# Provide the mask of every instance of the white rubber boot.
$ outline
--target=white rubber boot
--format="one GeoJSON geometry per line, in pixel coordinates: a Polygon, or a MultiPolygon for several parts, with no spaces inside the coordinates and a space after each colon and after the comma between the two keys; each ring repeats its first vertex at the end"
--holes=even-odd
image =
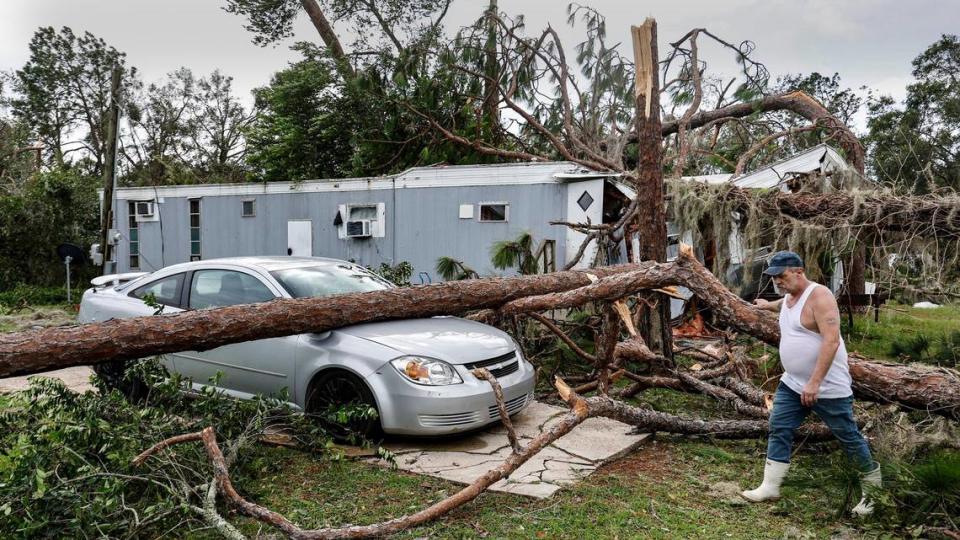
{"type": "Polygon", "coordinates": [[[863,495],[860,501],[851,511],[854,516],[861,517],[868,516],[873,513],[874,508],[874,504],[869,495],[870,490],[880,489],[882,485],[881,465],[877,464],[876,468],[872,471],[865,473],[861,476],[861,487],[863,491],[863,495]]]}
{"type": "Polygon", "coordinates": [[[789,469],[790,464],[775,461],[767,459],[765,463],[763,482],[757,489],[751,490],[741,492],[741,496],[752,502],[759,502],[776,500],[780,498],[780,487],[789,469]]]}

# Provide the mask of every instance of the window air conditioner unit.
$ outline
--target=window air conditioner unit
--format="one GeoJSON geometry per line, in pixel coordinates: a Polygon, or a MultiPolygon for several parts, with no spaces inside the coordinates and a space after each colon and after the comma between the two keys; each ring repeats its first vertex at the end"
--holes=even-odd
{"type": "Polygon", "coordinates": [[[357,238],[372,237],[372,225],[371,220],[354,220],[346,222],[346,238],[357,238]]]}
{"type": "Polygon", "coordinates": [[[143,217],[154,217],[154,205],[153,201],[138,201],[135,205],[135,210],[136,216],[143,217]]]}

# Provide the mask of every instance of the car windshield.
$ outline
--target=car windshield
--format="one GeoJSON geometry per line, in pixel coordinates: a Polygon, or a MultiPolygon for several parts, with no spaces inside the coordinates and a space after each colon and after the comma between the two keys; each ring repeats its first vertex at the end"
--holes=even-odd
{"type": "Polygon", "coordinates": [[[378,276],[359,267],[344,264],[342,265],[327,265],[279,270],[271,273],[293,298],[319,297],[358,292],[363,292],[387,289],[393,285],[378,276]]]}

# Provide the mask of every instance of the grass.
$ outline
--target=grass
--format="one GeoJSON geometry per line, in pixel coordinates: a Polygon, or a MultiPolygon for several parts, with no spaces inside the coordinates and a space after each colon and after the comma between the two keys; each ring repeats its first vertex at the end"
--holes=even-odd
{"type": "MultiPolygon", "coordinates": [[[[842,480],[818,473],[820,455],[801,455],[797,461],[798,473],[785,485],[783,503],[749,505],[737,499],[735,489],[760,482],[763,448],[756,442],[704,442],[670,438],[650,443],[636,453],[603,468],[584,481],[543,500],[489,492],[436,521],[400,534],[398,538],[601,538],[782,538],[787,534],[828,537],[853,525],[837,517],[845,486],[842,480]]],[[[460,486],[442,480],[389,470],[364,462],[319,462],[310,456],[290,449],[259,447],[256,459],[265,463],[262,476],[239,482],[240,493],[286,516],[304,528],[372,523],[414,512],[455,492],[460,486]]],[[[250,536],[269,532],[252,519],[234,516],[233,523],[250,536]]]]}
{"type": "Polygon", "coordinates": [[[845,340],[848,350],[857,351],[869,357],[895,360],[890,353],[892,343],[896,340],[903,340],[921,333],[931,338],[937,338],[949,332],[960,330],[960,306],[954,305],[930,309],[923,309],[894,304],[881,307],[879,322],[874,322],[872,311],[867,315],[855,317],[854,328],[852,332],[845,327],[845,340]]]}
{"type": "Polygon", "coordinates": [[[28,330],[36,326],[49,326],[70,323],[76,319],[76,313],[70,306],[62,305],[54,305],[52,306],[42,306],[28,307],[21,309],[12,309],[0,307],[0,333],[28,330]]]}

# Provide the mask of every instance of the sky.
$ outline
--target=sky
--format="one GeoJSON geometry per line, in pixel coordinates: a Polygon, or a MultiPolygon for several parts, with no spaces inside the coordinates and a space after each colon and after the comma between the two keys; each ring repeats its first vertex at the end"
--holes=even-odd
{"type": "MultiPolygon", "coordinates": [[[[651,16],[657,19],[661,48],[693,28],[704,27],[734,44],[746,39],[756,42],[755,58],[765,64],[773,75],[818,71],[824,74],[840,73],[844,85],[856,88],[865,85],[901,100],[905,94],[905,86],[912,81],[910,61],[943,34],[959,32],[960,0],[699,0],[645,1],[581,0],[606,16],[610,41],[623,43],[621,51],[629,57],[629,27],[651,16]]],[[[155,82],[183,65],[202,76],[216,69],[234,78],[234,88],[251,104],[250,91],[269,82],[271,75],[299,57],[288,48],[295,41],[320,41],[305,15],[297,21],[294,39],[265,48],[254,45],[241,17],[224,12],[225,0],[0,0],[0,71],[18,70],[28,58],[28,43],[36,28],[43,26],[70,26],[76,33],[91,32],[127,54],[129,64],[138,68],[145,82],[155,82]]],[[[524,14],[530,34],[550,24],[557,30],[569,51],[583,37],[582,30],[568,28],[565,1],[535,0],[499,0],[499,9],[513,16],[524,14]]],[[[475,20],[487,4],[486,0],[454,0],[447,18],[447,29],[454,30],[475,20]]],[[[704,55],[714,53],[714,68],[734,69],[721,63],[730,59],[730,54],[707,50],[704,55]]]]}

